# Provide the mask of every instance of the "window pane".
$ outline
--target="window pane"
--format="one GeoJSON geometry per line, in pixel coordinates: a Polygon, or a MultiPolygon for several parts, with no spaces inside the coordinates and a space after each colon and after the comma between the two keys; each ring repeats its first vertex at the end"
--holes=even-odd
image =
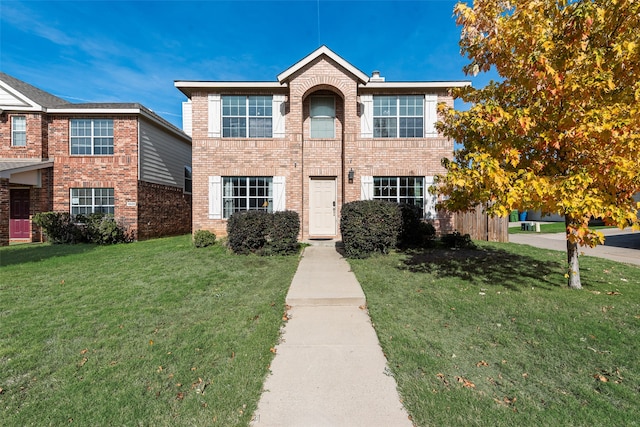
{"type": "Polygon", "coordinates": [[[374,117],[379,116],[396,116],[397,108],[396,109],[397,98],[394,96],[374,96],[374,117]]]}
{"type": "Polygon", "coordinates": [[[400,137],[423,137],[423,118],[400,118],[400,124],[399,131],[400,137]]]}
{"type": "Polygon", "coordinates": [[[335,103],[333,97],[312,97],[310,101],[310,117],[328,117],[335,118],[335,103]]]}
{"type": "Polygon", "coordinates": [[[397,118],[374,118],[374,137],[391,138],[397,137],[397,128],[396,130],[397,118]]]}
{"type": "Polygon", "coordinates": [[[272,211],[272,177],[223,177],[223,212],[224,218],[228,218],[235,212],[246,210],[255,210],[272,211]]]}
{"type": "Polygon", "coordinates": [[[311,119],[311,126],[310,128],[311,138],[335,138],[335,127],[334,129],[335,122],[335,118],[320,118],[316,117],[311,119]]]}
{"type": "Polygon", "coordinates": [[[272,118],[249,118],[249,137],[256,138],[272,138],[272,118]]]}
{"type": "Polygon", "coordinates": [[[89,214],[99,212],[111,214],[114,214],[114,188],[75,188],[71,190],[71,211],[72,215],[85,214],[89,214]]]}
{"type": "Polygon", "coordinates": [[[223,137],[246,137],[246,119],[237,117],[230,117],[226,118],[223,118],[223,137]]]}
{"type": "Polygon", "coordinates": [[[12,146],[26,146],[26,117],[22,116],[13,116],[12,119],[12,146]]]}

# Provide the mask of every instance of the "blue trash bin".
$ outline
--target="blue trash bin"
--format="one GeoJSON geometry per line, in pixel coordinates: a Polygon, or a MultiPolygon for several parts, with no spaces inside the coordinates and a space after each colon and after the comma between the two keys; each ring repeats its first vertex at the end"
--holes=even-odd
{"type": "Polygon", "coordinates": [[[527,219],[527,211],[522,211],[524,212],[520,212],[519,217],[520,221],[526,221],[527,219]]]}

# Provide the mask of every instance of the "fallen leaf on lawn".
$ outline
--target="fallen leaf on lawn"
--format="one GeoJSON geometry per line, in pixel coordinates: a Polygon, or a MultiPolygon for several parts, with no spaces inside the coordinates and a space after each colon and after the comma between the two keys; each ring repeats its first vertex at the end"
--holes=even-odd
{"type": "Polygon", "coordinates": [[[176,394],[176,400],[183,400],[184,398],[184,393],[180,392],[176,394]]]}
{"type": "Polygon", "coordinates": [[[272,347],[271,349],[270,347],[270,352],[275,354],[277,352],[276,348],[272,347]]]}
{"type": "Polygon", "coordinates": [[[595,378],[602,382],[607,382],[609,381],[608,378],[603,375],[599,374],[595,374],[594,377],[595,378]]]}
{"type": "Polygon", "coordinates": [[[85,356],[78,364],[79,368],[80,367],[84,366],[88,360],[85,356]]]}
{"type": "Polygon", "coordinates": [[[88,349],[84,349],[79,353],[82,355],[86,354],[88,351],[88,349]]]}
{"type": "Polygon", "coordinates": [[[163,371],[163,367],[161,366],[159,366],[157,370],[158,373],[163,371]]]}
{"type": "Polygon", "coordinates": [[[601,294],[601,293],[600,291],[596,291],[594,290],[595,291],[590,291],[591,293],[597,295],[601,294]]]}
{"type": "Polygon", "coordinates": [[[154,343],[154,341],[153,340],[149,340],[149,344],[151,347],[154,343]]]}
{"type": "Polygon", "coordinates": [[[487,362],[483,360],[482,360],[477,363],[476,364],[477,367],[484,367],[489,366],[487,362]]]}
{"type": "Polygon", "coordinates": [[[475,388],[475,384],[468,380],[468,379],[461,377],[455,377],[456,380],[464,386],[462,387],[471,388],[475,388]]]}
{"type": "Polygon", "coordinates": [[[619,292],[615,291],[611,291],[607,292],[607,295],[617,296],[618,295],[623,295],[619,292]]]}

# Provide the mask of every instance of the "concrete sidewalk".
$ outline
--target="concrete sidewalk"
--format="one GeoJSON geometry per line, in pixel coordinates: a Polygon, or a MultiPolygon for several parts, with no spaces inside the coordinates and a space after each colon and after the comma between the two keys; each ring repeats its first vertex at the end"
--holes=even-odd
{"type": "Polygon", "coordinates": [[[378,426],[413,426],[400,401],[394,378],[388,374],[386,361],[364,305],[365,296],[348,264],[336,250],[334,242],[321,243],[306,248],[287,296],[290,318],[283,331],[282,341],[276,348],[277,352],[251,425],[257,427],[291,426],[298,427],[329,426],[333,427],[378,426]]]}
{"type": "MultiPolygon", "coordinates": [[[[634,232],[629,228],[622,230],[615,228],[601,230],[605,236],[605,244],[596,246],[595,248],[583,247],[579,247],[579,252],[589,256],[599,257],[625,263],[631,264],[640,265],[640,232],[634,232]]],[[[509,241],[513,243],[526,244],[536,247],[561,251],[566,251],[566,237],[564,233],[552,233],[548,234],[532,233],[524,233],[522,234],[509,234],[509,241]]]]}

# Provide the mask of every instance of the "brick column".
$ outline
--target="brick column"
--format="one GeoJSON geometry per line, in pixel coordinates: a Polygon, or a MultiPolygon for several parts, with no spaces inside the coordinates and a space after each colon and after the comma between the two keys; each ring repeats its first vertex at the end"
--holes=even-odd
{"type": "Polygon", "coordinates": [[[9,180],[2,178],[0,181],[0,246],[9,246],[9,235],[10,203],[9,196],[10,198],[9,185],[9,180]]]}

